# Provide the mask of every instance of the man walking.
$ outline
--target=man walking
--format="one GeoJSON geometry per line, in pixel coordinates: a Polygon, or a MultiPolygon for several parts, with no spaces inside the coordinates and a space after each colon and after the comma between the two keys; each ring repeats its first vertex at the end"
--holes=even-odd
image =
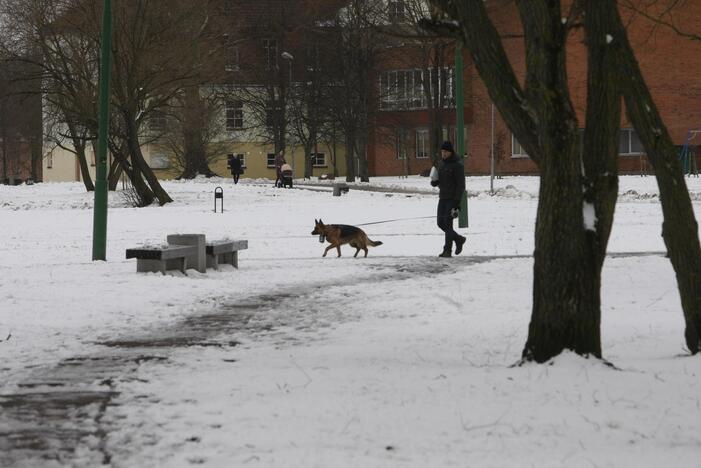
{"type": "Polygon", "coordinates": [[[445,234],[445,238],[443,250],[439,257],[447,258],[452,256],[453,241],[456,247],[455,254],[460,254],[466,239],[455,232],[453,228],[453,219],[457,217],[460,209],[460,202],[465,189],[464,168],[461,159],[455,154],[451,141],[445,141],[441,147],[442,164],[438,170],[432,170],[431,185],[439,188],[439,201],[437,211],[437,225],[445,234]]]}
{"type": "Polygon", "coordinates": [[[231,173],[233,177],[234,183],[237,184],[243,168],[242,163],[239,155],[232,157],[229,164],[231,173]]]}

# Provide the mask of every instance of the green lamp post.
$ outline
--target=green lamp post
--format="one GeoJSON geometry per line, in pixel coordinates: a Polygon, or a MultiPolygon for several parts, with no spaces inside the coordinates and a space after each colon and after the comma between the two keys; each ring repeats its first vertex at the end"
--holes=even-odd
{"type": "Polygon", "coordinates": [[[109,123],[110,68],[111,40],[111,0],[104,0],[101,39],[100,71],[99,82],[99,109],[98,132],[98,152],[96,160],[96,178],[94,200],[93,233],[93,241],[92,260],[106,260],[107,206],[108,193],[107,172],[107,143],[109,123]]]}
{"type": "MultiPolygon", "coordinates": [[[[455,51],[455,72],[456,94],[456,128],[457,138],[456,136],[457,151],[462,159],[465,155],[464,107],[463,88],[463,69],[462,44],[458,41],[455,51]]],[[[460,228],[464,228],[468,227],[468,212],[467,191],[464,191],[461,198],[461,204],[458,222],[460,228]]],[[[464,164],[467,162],[463,159],[464,164]]]]}

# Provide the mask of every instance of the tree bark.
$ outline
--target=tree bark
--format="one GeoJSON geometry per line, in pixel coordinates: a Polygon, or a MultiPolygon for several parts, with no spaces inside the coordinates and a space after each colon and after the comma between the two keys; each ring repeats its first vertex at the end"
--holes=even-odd
{"type": "Polygon", "coordinates": [[[160,206],[173,201],[166,191],[164,190],[156,176],[146,162],[141,151],[140,143],[138,135],[138,129],[135,121],[126,112],[124,116],[125,121],[126,135],[126,141],[131,158],[134,176],[131,181],[136,189],[135,180],[143,176],[153,194],[158,199],[160,206]]]}
{"type": "Polygon", "coordinates": [[[576,114],[570,100],[566,70],[566,41],[568,26],[561,21],[563,16],[559,2],[540,0],[517,0],[525,34],[527,71],[525,85],[522,90],[504,50],[497,30],[490,20],[483,0],[455,2],[448,0],[432,0],[461,24],[460,33],[489,92],[490,96],[518,140],[539,167],[541,179],[535,237],[533,307],[528,337],[523,352],[523,359],[544,362],[568,349],[580,354],[601,357],[600,330],[600,260],[593,254],[594,246],[602,244],[596,233],[585,228],[583,211],[586,207],[582,186],[584,181],[576,114]]]}
{"type": "Polygon", "coordinates": [[[346,182],[355,182],[355,151],[356,145],[355,136],[352,134],[346,134],[346,140],[345,144],[346,148],[346,182]]]}
{"type": "Polygon", "coordinates": [[[109,191],[115,191],[117,187],[120,178],[123,172],[122,166],[119,162],[118,159],[114,158],[110,166],[108,174],[108,187],[109,191]]]}
{"type": "Polygon", "coordinates": [[[621,67],[621,79],[624,83],[623,90],[627,113],[640,138],[653,167],[660,192],[660,199],[664,217],[662,233],[669,257],[676,274],[685,320],[685,338],[687,347],[692,354],[698,353],[701,346],[701,248],[698,235],[698,227],[680,163],[677,157],[677,151],[655,104],[643,77],[619,14],[616,0],[605,0],[606,7],[611,13],[615,25],[610,31],[614,43],[618,43],[619,61],[621,67]]]}

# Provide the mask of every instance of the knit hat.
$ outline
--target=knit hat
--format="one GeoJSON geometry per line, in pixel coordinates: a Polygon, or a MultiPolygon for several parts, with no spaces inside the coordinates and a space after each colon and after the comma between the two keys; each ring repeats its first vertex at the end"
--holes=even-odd
{"type": "Polygon", "coordinates": [[[454,150],[451,142],[449,141],[444,141],[441,146],[441,150],[444,150],[454,153],[454,150]]]}

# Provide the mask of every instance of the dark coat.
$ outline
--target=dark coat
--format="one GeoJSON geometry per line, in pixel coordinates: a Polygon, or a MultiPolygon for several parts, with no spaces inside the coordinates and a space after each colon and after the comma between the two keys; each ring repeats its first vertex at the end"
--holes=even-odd
{"type": "Polygon", "coordinates": [[[240,174],[242,171],[242,163],[240,159],[238,158],[232,158],[232,159],[229,163],[230,169],[232,174],[240,174]]]}
{"type": "Polygon", "coordinates": [[[453,200],[456,207],[459,206],[463,192],[465,191],[465,182],[464,167],[462,161],[457,155],[454,154],[442,162],[438,170],[439,177],[437,181],[432,181],[430,185],[439,187],[439,199],[443,200],[446,199],[453,200]]]}

